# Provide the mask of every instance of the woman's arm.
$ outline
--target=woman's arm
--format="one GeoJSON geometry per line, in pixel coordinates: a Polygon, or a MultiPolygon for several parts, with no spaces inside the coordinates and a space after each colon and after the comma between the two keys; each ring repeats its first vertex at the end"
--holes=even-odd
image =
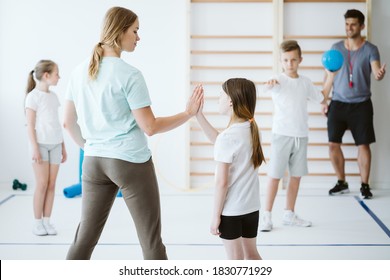
{"type": "Polygon", "coordinates": [[[210,230],[211,234],[216,235],[220,235],[219,228],[218,230],[221,220],[221,216],[224,206],[228,189],[228,175],[230,164],[228,163],[217,162],[217,169],[216,186],[214,202],[214,208],[210,230]]]}
{"type": "Polygon", "coordinates": [[[197,86],[194,90],[192,95],[189,100],[185,111],[181,113],[172,116],[166,117],[155,117],[150,106],[138,109],[132,111],[137,123],[142,130],[149,136],[159,133],[165,132],[173,129],[181,125],[197,114],[198,111],[203,99],[203,89],[201,86],[197,86]]]}
{"type": "Polygon", "coordinates": [[[36,123],[36,113],[33,109],[27,108],[26,109],[27,129],[29,138],[33,152],[32,159],[35,162],[40,164],[42,161],[41,155],[39,150],[39,146],[37,140],[35,127],[36,123]]]}
{"type": "Polygon", "coordinates": [[[74,103],[75,102],[67,100],[65,104],[64,114],[64,127],[68,132],[72,138],[76,143],[79,147],[80,146],[83,150],[85,142],[85,139],[83,139],[79,125],[77,123],[77,114],[74,103]]]}

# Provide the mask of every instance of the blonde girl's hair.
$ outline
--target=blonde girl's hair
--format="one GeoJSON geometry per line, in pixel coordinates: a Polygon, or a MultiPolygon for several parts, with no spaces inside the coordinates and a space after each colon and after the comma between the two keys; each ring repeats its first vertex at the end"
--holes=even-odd
{"type": "Polygon", "coordinates": [[[35,74],[35,78],[39,81],[40,81],[45,73],[49,73],[50,74],[54,71],[56,67],[56,63],[50,60],[40,60],[36,65],[34,69],[29,73],[28,78],[26,90],[26,95],[30,92],[36,87],[36,83],[34,78],[34,74],[35,74]]]}
{"type": "Polygon", "coordinates": [[[95,45],[89,65],[88,73],[91,80],[97,79],[96,78],[99,70],[99,66],[103,55],[103,45],[105,45],[114,48],[121,48],[120,36],[137,20],[137,16],[135,13],[128,9],[120,7],[111,7],[106,13],[104,20],[100,38],[100,42],[95,45]]]}
{"type": "Polygon", "coordinates": [[[259,167],[265,160],[260,141],[259,130],[256,122],[254,117],[256,106],[257,97],[255,84],[251,81],[244,78],[233,78],[228,80],[223,83],[222,87],[224,91],[230,98],[232,103],[233,111],[234,116],[238,118],[245,119],[250,121],[250,126],[251,130],[253,151],[252,154],[252,161],[254,168],[259,167]]]}

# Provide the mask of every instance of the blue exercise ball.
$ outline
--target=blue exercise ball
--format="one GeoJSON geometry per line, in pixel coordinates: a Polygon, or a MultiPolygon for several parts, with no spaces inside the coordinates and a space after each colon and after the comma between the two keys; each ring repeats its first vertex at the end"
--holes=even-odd
{"type": "Polygon", "coordinates": [[[322,57],[322,65],[328,70],[332,72],[338,71],[342,66],[344,61],[344,58],[341,52],[337,50],[333,49],[325,52],[324,53],[322,57]]]}

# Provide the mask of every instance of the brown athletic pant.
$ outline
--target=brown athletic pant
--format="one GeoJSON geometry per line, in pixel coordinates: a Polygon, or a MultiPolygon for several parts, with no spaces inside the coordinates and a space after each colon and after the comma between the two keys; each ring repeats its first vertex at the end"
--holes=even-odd
{"type": "Polygon", "coordinates": [[[153,163],[151,159],[144,163],[132,163],[117,159],[86,156],[83,161],[82,180],[82,207],[81,220],[77,229],[73,243],[70,248],[67,255],[67,259],[74,259],[79,260],[86,259],[90,259],[93,251],[99,239],[119,189],[120,189],[126,204],[134,221],[139,241],[142,248],[144,259],[151,260],[162,260],[167,259],[165,247],[162,242],[161,233],[160,200],[158,186],[153,163]]]}

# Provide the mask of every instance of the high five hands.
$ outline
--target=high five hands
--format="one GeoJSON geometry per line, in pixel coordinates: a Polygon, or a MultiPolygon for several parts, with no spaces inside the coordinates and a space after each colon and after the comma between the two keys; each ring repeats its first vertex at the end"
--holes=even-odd
{"type": "Polygon", "coordinates": [[[201,85],[197,85],[194,89],[192,94],[190,98],[187,103],[186,111],[190,116],[194,116],[196,115],[203,104],[204,94],[203,86],[201,85]]]}

